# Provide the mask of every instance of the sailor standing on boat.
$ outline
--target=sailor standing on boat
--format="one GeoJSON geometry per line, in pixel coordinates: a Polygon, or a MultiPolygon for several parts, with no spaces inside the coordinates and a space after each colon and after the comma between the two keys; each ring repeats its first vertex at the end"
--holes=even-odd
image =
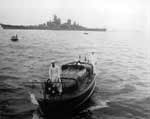
{"type": "Polygon", "coordinates": [[[95,68],[97,63],[96,59],[95,52],[91,52],[88,56],[88,62],[92,64],[93,66],[93,73],[96,73],[96,68],[95,68]]]}
{"type": "Polygon", "coordinates": [[[55,64],[54,60],[51,64],[51,65],[49,69],[49,77],[51,81],[52,82],[54,87],[56,87],[60,95],[62,92],[62,86],[60,77],[61,71],[59,67],[55,65],[55,64]]]}

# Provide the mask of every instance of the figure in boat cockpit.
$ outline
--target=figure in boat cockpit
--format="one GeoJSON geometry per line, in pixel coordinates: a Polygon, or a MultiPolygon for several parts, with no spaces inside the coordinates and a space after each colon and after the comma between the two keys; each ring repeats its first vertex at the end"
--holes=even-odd
{"type": "MultiPolygon", "coordinates": [[[[50,81],[52,84],[52,86],[57,88],[57,90],[59,93],[60,95],[62,92],[62,85],[60,77],[61,72],[60,68],[56,65],[55,64],[54,60],[51,64],[51,65],[49,69],[49,75],[50,81]]],[[[53,90],[52,93],[55,93],[53,91],[55,90],[53,90]]]]}
{"type": "Polygon", "coordinates": [[[80,64],[81,60],[81,56],[79,55],[78,63],[79,62],[80,64]]]}
{"type": "Polygon", "coordinates": [[[88,62],[92,64],[93,66],[93,72],[96,73],[95,71],[97,70],[95,68],[97,63],[97,59],[95,53],[96,52],[91,52],[88,56],[88,62]]]}

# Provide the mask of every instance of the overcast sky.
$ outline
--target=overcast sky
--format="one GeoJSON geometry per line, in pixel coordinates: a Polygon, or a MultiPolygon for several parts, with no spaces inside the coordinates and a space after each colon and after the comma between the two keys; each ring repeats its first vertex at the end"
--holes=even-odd
{"type": "Polygon", "coordinates": [[[150,4],[149,0],[0,0],[0,23],[17,24],[25,24],[23,25],[32,24],[38,24],[43,23],[49,20],[55,14],[62,19],[63,23],[67,18],[71,18],[72,20],[76,21],[80,24],[89,27],[106,27],[110,29],[119,29],[136,30],[147,29],[148,25],[149,25],[148,21],[150,17],[149,16],[149,8],[150,4]]]}

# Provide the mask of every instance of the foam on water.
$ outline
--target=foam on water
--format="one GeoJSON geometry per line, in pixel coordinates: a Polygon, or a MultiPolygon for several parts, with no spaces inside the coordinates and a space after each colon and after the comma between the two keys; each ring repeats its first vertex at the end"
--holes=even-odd
{"type": "Polygon", "coordinates": [[[99,105],[88,107],[90,108],[86,108],[88,109],[86,110],[93,111],[106,107],[108,107],[107,102],[109,101],[101,101],[99,104],[99,105]]]}
{"type": "Polygon", "coordinates": [[[31,100],[31,102],[35,105],[39,105],[38,101],[36,99],[35,95],[31,93],[29,93],[31,100]]]}

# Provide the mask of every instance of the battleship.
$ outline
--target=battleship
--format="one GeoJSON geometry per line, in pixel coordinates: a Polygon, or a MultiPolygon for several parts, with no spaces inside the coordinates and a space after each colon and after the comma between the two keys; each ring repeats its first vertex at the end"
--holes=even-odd
{"type": "Polygon", "coordinates": [[[89,28],[82,26],[75,22],[72,23],[71,19],[68,19],[65,23],[61,23],[61,19],[59,18],[55,15],[54,16],[52,21],[50,20],[44,23],[37,25],[16,25],[4,24],[2,23],[0,24],[3,29],[13,29],[11,30],[16,29],[31,30],[70,30],[85,31],[106,31],[106,28],[89,28]]]}

